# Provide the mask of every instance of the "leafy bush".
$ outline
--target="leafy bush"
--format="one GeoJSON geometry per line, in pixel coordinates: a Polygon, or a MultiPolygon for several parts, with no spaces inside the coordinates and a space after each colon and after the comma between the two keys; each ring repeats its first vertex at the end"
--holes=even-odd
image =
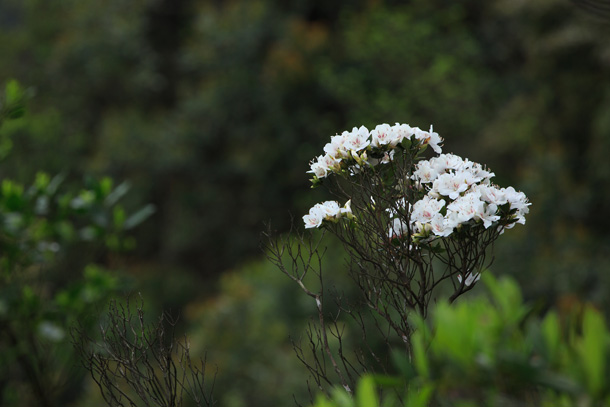
{"type": "Polygon", "coordinates": [[[495,174],[482,165],[452,154],[442,154],[442,139],[432,128],[428,131],[398,123],[393,126],[381,124],[371,131],[362,126],[335,136],[324,147],[324,153],[311,162],[312,186],[324,185],[336,197],[346,202],[343,206],[335,200],[314,205],[303,218],[305,228],[326,230],[340,241],[345,251],[347,271],[360,295],[347,300],[341,295],[333,295],[339,311],[329,312],[322,261],[325,251],[320,240],[296,234],[297,245],[269,236],[266,248],[269,259],[317,304],[318,324],[310,326],[308,334],[314,356],[313,363],[305,362],[297,349],[319,390],[338,381],[349,393],[362,373],[388,371],[387,352],[372,348],[372,341],[380,340],[388,346],[401,342],[408,353],[413,351],[412,328],[407,321],[413,312],[425,319],[430,304],[446,297],[452,302],[475,286],[483,270],[490,265],[494,242],[507,230],[524,223],[530,204],[525,194],[511,187],[501,188],[491,181],[495,174]],[[349,332],[340,317],[341,313],[348,316],[359,326],[364,345],[356,350],[345,347],[349,332]],[[429,148],[439,155],[426,160],[422,154],[429,148]],[[339,343],[334,350],[331,343],[333,336],[339,343]],[[374,314],[371,322],[368,313],[374,314]]]}
{"type": "MultiPolygon", "coordinates": [[[[110,178],[88,179],[79,191],[65,187],[62,174],[53,177],[40,171],[31,185],[26,185],[4,178],[0,182],[0,367],[0,404],[9,406],[32,405],[48,406],[65,405],[78,395],[82,376],[78,368],[68,333],[69,327],[78,320],[86,327],[90,327],[97,308],[123,285],[118,275],[105,269],[110,263],[110,254],[130,249],[136,243],[124,233],[144,220],[154,211],[150,205],[130,214],[117,202],[130,190],[127,184],[114,185],[110,178]],[[88,261],[81,269],[63,269],[62,261],[68,248],[80,250],[88,261]]],[[[17,119],[23,115],[25,94],[17,82],[11,81],[6,87],[6,97],[0,103],[0,121],[17,119]]],[[[2,145],[11,147],[6,140],[2,145]]]]}
{"type": "Polygon", "coordinates": [[[394,353],[394,361],[401,374],[395,377],[365,376],[360,381],[354,398],[350,398],[344,390],[336,389],[330,399],[320,395],[315,403],[315,407],[342,407],[403,406],[407,407],[440,406],[610,406],[610,389],[607,385],[607,378],[610,368],[610,332],[601,314],[591,305],[582,305],[563,315],[553,310],[541,317],[535,313],[532,307],[524,304],[520,290],[514,281],[507,278],[496,280],[487,272],[482,279],[486,287],[486,295],[454,304],[440,303],[432,308],[428,321],[414,317],[413,353],[411,359],[401,352],[394,353]]]}

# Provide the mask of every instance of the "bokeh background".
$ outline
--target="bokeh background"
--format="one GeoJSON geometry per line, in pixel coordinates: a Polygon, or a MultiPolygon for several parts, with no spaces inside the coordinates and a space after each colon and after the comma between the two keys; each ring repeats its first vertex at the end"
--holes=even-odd
{"type": "MultiPolygon", "coordinates": [[[[1,0],[0,5],[0,80],[16,79],[33,92],[26,117],[4,125],[1,138],[12,142],[12,152],[0,165],[0,174],[28,184],[39,170],[66,174],[68,183],[79,184],[85,175],[106,175],[132,183],[125,205],[135,208],[152,202],[157,212],[133,232],[138,246],[130,252],[110,259],[94,250],[72,250],[60,263],[66,274],[77,278],[84,265],[93,262],[116,269],[130,281],[128,290],[141,292],[152,310],[168,309],[179,314],[195,350],[208,352],[208,363],[218,367],[216,393],[223,406],[292,406],[292,396],[305,397],[305,370],[294,357],[289,337],[299,337],[314,305],[266,261],[258,245],[267,220],[281,234],[313,204],[325,198],[324,191],[309,189],[308,164],[332,135],[355,126],[399,122],[426,128],[431,124],[445,139],[445,150],[487,165],[496,173],[496,183],[525,191],[533,204],[526,224],[508,232],[497,242],[492,273],[516,277],[528,299],[545,307],[565,307],[574,302],[589,301],[610,314],[610,10],[587,1],[549,0],[526,1],[368,0],[116,0],[94,1],[1,0]]],[[[92,385],[71,386],[64,405],[102,405],[92,385]]]]}

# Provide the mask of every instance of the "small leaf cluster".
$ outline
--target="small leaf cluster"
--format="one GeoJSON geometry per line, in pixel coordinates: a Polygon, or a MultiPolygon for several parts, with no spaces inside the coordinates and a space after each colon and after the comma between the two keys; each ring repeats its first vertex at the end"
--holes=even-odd
{"type": "MultiPolygon", "coordinates": [[[[25,114],[25,102],[29,97],[31,92],[24,90],[16,80],[10,80],[5,86],[4,96],[0,94],[0,127],[2,126],[3,122],[20,118],[25,114]]],[[[1,133],[0,134],[0,160],[6,158],[12,149],[13,145],[11,138],[1,133]]]]}

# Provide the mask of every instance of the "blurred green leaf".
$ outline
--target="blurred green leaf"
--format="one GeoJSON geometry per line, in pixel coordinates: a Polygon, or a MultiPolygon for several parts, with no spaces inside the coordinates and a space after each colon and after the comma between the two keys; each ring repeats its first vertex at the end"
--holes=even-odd
{"type": "Polygon", "coordinates": [[[428,406],[433,394],[434,387],[432,384],[428,384],[420,388],[416,388],[413,386],[410,387],[407,393],[407,397],[405,401],[405,407],[426,407],[428,406]]]}
{"type": "Polygon", "coordinates": [[[375,381],[372,376],[367,375],[362,377],[359,381],[356,392],[357,406],[360,407],[379,407],[379,402],[375,385],[375,381]]]}
{"type": "Polygon", "coordinates": [[[124,229],[129,230],[142,223],[154,213],[155,209],[154,205],[148,204],[131,215],[124,221],[124,229]]]}
{"type": "Polygon", "coordinates": [[[126,214],[125,210],[121,207],[119,206],[115,206],[113,210],[113,224],[115,228],[120,230],[123,226],[126,220],[126,214]]]}
{"type": "Polygon", "coordinates": [[[345,389],[337,387],[332,390],[331,397],[333,406],[338,407],[355,407],[355,402],[351,395],[346,392],[345,389]]]}
{"type": "Polygon", "coordinates": [[[10,80],[5,86],[5,96],[7,104],[15,104],[21,101],[23,97],[23,91],[19,83],[15,80],[10,80]]]}
{"type": "Polygon", "coordinates": [[[116,204],[121,198],[129,192],[130,188],[130,184],[127,182],[123,182],[118,185],[115,189],[108,193],[105,199],[105,204],[108,206],[112,206],[116,204]]]}
{"type": "Polygon", "coordinates": [[[545,317],[541,324],[542,333],[545,341],[545,351],[549,360],[554,361],[558,357],[559,345],[560,347],[561,334],[558,316],[555,312],[549,312],[545,317]]]}
{"type": "Polygon", "coordinates": [[[606,367],[608,362],[607,353],[610,337],[603,318],[598,312],[588,306],[584,312],[583,318],[582,337],[577,340],[576,347],[578,354],[579,360],[584,369],[586,383],[591,395],[598,397],[607,384],[606,367]]]}

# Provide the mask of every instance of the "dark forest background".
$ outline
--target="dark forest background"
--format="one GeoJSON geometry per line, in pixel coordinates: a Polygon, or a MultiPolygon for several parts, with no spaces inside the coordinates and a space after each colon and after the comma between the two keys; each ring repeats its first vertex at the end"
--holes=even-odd
{"type": "MultiPolygon", "coordinates": [[[[52,288],[79,277],[85,264],[94,263],[116,270],[126,282],[123,292],[140,292],[152,310],[170,309],[179,315],[196,351],[207,350],[210,365],[218,366],[217,390],[223,406],[292,405],[292,393],[303,396],[306,374],[292,353],[289,335],[298,338],[313,306],[265,260],[258,244],[267,220],[280,232],[288,232],[293,214],[297,225],[310,206],[326,197],[322,191],[309,189],[308,164],[332,135],[354,126],[401,122],[426,129],[431,123],[445,140],[444,150],[490,166],[499,185],[511,185],[527,194],[532,204],[527,224],[508,231],[496,244],[492,273],[516,277],[528,299],[547,307],[564,307],[576,301],[590,301],[610,315],[610,121],[610,12],[588,3],[563,0],[516,1],[378,0],[240,0],[117,0],[93,1],[1,0],[0,5],[0,81],[16,78],[32,94],[25,117],[6,123],[0,131],[0,149],[12,150],[0,164],[0,176],[29,184],[39,170],[65,174],[67,185],[79,185],[86,176],[108,175],[132,185],[124,204],[134,209],[152,203],[157,211],[132,232],[138,245],[127,253],[109,255],[102,249],[75,245],[60,258],[51,279],[52,288]]],[[[96,388],[80,383],[65,394],[66,405],[97,405],[96,388]]],[[[0,377],[14,375],[7,367],[0,377]]]]}

